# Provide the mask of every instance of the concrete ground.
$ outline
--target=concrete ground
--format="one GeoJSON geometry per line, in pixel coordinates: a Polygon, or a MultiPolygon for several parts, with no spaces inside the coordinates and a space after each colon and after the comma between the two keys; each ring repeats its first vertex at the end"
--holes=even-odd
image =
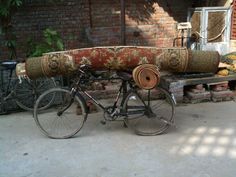
{"type": "Polygon", "coordinates": [[[177,128],[172,128],[165,134],[157,136],[147,137],[134,135],[129,129],[123,127],[120,122],[113,123],[109,123],[105,125],[100,124],[101,117],[100,113],[90,115],[88,120],[82,130],[76,137],[64,140],[58,140],[50,139],[41,134],[36,126],[30,113],[22,113],[12,114],[5,116],[0,116],[0,177],[134,177],[132,176],[142,177],[236,177],[236,103],[232,102],[226,102],[222,103],[203,103],[176,107],[176,122],[177,128]]]}

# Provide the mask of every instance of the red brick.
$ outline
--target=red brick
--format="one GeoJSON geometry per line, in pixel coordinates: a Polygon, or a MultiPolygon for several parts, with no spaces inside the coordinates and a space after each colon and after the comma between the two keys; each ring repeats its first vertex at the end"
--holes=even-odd
{"type": "Polygon", "coordinates": [[[210,86],[211,90],[216,91],[225,91],[229,88],[228,81],[221,83],[216,83],[210,84],[210,86]]]}
{"type": "Polygon", "coordinates": [[[186,94],[187,97],[191,100],[195,100],[199,99],[197,100],[201,99],[204,100],[205,99],[209,99],[210,101],[211,96],[210,92],[207,91],[199,93],[195,93],[187,91],[186,94]]]}
{"type": "Polygon", "coordinates": [[[225,90],[227,91],[212,91],[211,94],[212,100],[215,102],[222,101],[226,101],[233,100],[235,95],[235,93],[229,90],[225,90]]]}

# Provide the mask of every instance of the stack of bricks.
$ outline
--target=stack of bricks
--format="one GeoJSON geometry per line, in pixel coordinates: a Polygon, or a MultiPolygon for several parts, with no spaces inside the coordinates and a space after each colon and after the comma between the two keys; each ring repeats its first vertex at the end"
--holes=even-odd
{"type": "Polygon", "coordinates": [[[211,93],[204,88],[203,84],[200,84],[192,86],[187,89],[186,88],[185,94],[188,101],[192,103],[196,103],[206,101],[210,101],[211,99],[211,93]]]}
{"type": "Polygon", "coordinates": [[[166,76],[162,76],[161,79],[159,87],[160,85],[160,87],[165,89],[169,92],[173,94],[177,103],[182,103],[184,98],[184,95],[183,82],[178,80],[177,82],[175,78],[174,80],[173,77],[169,77],[167,74],[166,76]]]}
{"type": "Polygon", "coordinates": [[[167,90],[174,95],[176,102],[180,103],[183,102],[184,94],[183,86],[179,85],[181,86],[175,85],[177,86],[171,87],[167,90]]]}
{"type": "Polygon", "coordinates": [[[226,82],[216,83],[209,84],[209,86],[211,90],[211,95],[212,101],[216,102],[223,101],[228,101],[233,100],[234,96],[234,92],[230,90],[229,89],[229,83],[228,81],[224,81],[226,82]]]}

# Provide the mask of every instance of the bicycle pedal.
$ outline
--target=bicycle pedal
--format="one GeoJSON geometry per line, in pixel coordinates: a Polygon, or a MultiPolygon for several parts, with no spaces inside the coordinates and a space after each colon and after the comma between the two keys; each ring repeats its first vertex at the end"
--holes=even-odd
{"type": "Polygon", "coordinates": [[[107,124],[106,123],[106,121],[103,120],[99,122],[102,124],[103,125],[107,124]]]}

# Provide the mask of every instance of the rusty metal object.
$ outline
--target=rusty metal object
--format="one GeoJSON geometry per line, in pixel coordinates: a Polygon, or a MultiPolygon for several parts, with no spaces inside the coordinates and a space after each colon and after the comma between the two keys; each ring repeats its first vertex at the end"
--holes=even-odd
{"type": "Polygon", "coordinates": [[[152,89],[158,85],[160,81],[160,74],[157,66],[152,64],[143,64],[138,66],[132,71],[133,78],[135,82],[140,88],[148,90],[152,89]]]}
{"type": "Polygon", "coordinates": [[[38,59],[28,59],[26,62],[26,71],[28,76],[32,79],[45,76],[48,77],[59,75],[64,75],[76,70],[79,65],[84,64],[90,65],[94,70],[101,70],[110,69],[108,70],[132,69],[141,64],[148,64],[146,63],[157,65],[160,71],[165,70],[175,72],[216,72],[220,59],[218,52],[206,51],[192,51],[185,48],[165,48],[147,47],[125,46],[113,46],[109,47],[98,47],[78,49],[65,51],[61,52],[47,53],[42,57],[38,59]]]}
{"type": "Polygon", "coordinates": [[[199,41],[201,37],[199,33],[197,32],[195,32],[191,34],[191,38],[190,38],[192,42],[199,42],[199,41]]]}

